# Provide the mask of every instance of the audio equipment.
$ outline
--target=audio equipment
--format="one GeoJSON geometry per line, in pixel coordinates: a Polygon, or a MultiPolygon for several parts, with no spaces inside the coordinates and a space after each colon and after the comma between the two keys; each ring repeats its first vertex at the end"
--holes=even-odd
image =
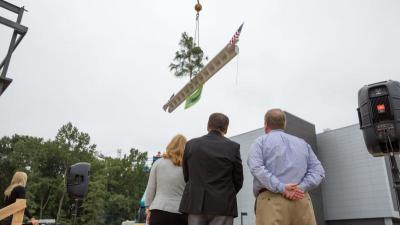
{"type": "Polygon", "coordinates": [[[394,153],[400,153],[400,147],[399,145],[400,141],[400,82],[391,80],[367,85],[361,88],[358,93],[358,114],[361,131],[362,130],[365,142],[369,153],[376,157],[386,155],[392,151],[394,153]]]}
{"type": "Polygon", "coordinates": [[[90,164],[88,163],[81,162],[70,166],[67,172],[67,191],[70,197],[74,199],[82,199],[86,196],[88,192],[89,180],[90,164]]]}

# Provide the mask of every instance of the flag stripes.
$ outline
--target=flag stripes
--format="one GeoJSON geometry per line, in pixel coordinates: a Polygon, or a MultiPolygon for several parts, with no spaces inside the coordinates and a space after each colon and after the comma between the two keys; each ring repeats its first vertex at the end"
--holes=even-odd
{"type": "Polygon", "coordinates": [[[245,23],[242,23],[238,30],[237,30],[231,39],[229,43],[229,45],[234,45],[239,41],[239,37],[241,33],[242,28],[244,24],[245,23]]]}

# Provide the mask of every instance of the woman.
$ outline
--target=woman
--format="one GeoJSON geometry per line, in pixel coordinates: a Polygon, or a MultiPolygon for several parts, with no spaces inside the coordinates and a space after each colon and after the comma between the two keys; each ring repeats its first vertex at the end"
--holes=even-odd
{"type": "MultiPolygon", "coordinates": [[[[6,207],[7,206],[10,205],[16,202],[16,199],[26,199],[26,193],[25,189],[27,181],[27,174],[23,172],[16,172],[13,177],[11,183],[5,191],[4,193],[5,197],[4,203],[6,207]]],[[[32,216],[26,207],[25,211],[25,215],[29,218],[31,223],[34,225],[38,225],[38,221],[34,218],[32,216]]],[[[12,220],[12,216],[11,216],[1,221],[3,225],[11,225],[12,220]]]]}
{"type": "Polygon", "coordinates": [[[161,159],[157,160],[152,166],[145,194],[145,205],[147,209],[147,217],[149,225],[187,225],[187,216],[179,213],[179,207],[185,185],[182,168],[181,166],[183,154],[186,142],[186,138],[182,135],[176,135],[167,146],[166,151],[161,159]]]}

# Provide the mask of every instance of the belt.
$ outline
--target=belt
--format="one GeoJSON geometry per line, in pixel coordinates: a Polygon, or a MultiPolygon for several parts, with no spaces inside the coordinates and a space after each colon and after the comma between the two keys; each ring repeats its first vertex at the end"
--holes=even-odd
{"type": "Polygon", "coordinates": [[[265,188],[263,188],[258,191],[258,195],[266,191],[269,191],[265,188]]]}

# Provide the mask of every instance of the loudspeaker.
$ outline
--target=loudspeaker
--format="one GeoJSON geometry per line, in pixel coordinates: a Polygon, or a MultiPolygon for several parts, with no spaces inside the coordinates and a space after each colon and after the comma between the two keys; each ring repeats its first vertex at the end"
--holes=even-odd
{"type": "Polygon", "coordinates": [[[89,179],[90,165],[89,163],[81,162],[70,166],[67,172],[67,178],[66,176],[67,184],[67,192],[71,198],[76,199],[82,199],[87,195],[88,191],[89,179]]]}
{"type": "Polygon", "coordinates": [[[400,153],[400,148],[399,144],[400,140],[400,82],[390,80],[386,81],[367,85],[361,88],[358,93],[358,113],[360,128],[362,130],[365,142],[369,153],[376,157],[388,154],[391,148],[396,153],[400,153]]]}

